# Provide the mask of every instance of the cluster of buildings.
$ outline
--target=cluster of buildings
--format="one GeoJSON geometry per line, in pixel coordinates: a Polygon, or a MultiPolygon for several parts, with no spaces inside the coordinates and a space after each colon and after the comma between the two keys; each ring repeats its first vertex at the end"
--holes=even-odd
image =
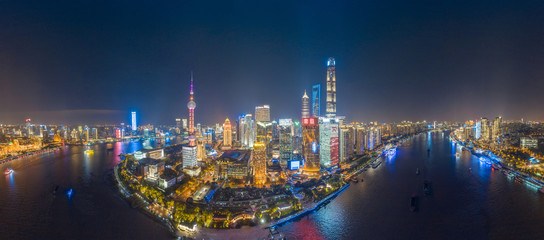
{"type": "Polygon", "coordinates": [[[321,84],[314,84],[311,89],[311,100],[306,91],[302,96],[301,117],[294,119],[280,119],[276,121],[271,119],[271,107],[267,105],[256,106],[254,112],[239,115],[233,123],[227,118],[221,126],[216,123],[216,127],[202,129],[200,125],[196,126],[194,121],[196,104],[194,97],[192,75],[191,82],[190,99],[188,105],[189,119],[176,119],[176,125],[180,131],[187,130],[188,140],[182,151],[184,171],[193,175],[199,173],[197,169],[206,164],[213,164],[217,179],[239,180],[258,185],[262,185],[275,181],[283,176],[288,176],[292,173],[302,174],[309,178],[320,177],[322,172],[330,172],[340,168],[341,164],[347,162],[354,157],[371,151],[382,145],[382,138],[387,137],[414,133],[425,128],[425,124],[405,122],[399,124],[357,123],[344,123],[345,117],[337,116],[336,107],[336,64],[334,58],[329,58],[327,62],[325,97],[325,114],[321,115],[321,84]],[[210,148],[221,153],[212,162],[208,159],[210,148]]]}
{"type": "Polygon", "coordinates": [[[506,149],[511,148],[518,148],[522,150],[526,150],[536,152],[542,155],[542,150],[539,144],[540,140],[543,139],[544,132],[544,128],[542,124],[538,122],[524,122],[523,119],[520,121],[503,121],[502,117],[497,117],[491,120],[485,117],[483,117],[475,121],[471,120],[467,121],[460,126],[454,133],[457,138],[464,141],[476,141],[477,143],[489,145],[494,148],[506,149]]]}

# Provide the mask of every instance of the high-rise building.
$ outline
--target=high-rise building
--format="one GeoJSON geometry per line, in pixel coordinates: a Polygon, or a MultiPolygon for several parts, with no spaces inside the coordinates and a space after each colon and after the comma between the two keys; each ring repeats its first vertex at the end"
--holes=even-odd
{"type": "Polygon", "coordinates": [[[357,155],[361,155],[364,154],[365,148],[365,129],[361,126],[357,126],[355,129],[356,134],[355,141],[355,152],[357,155]]]}
{"type": "Polygon", "coordinates": [[[317,118],[310,117],[308,118],[302,118],[302,153],[304,157],[305,161],[305,166],[304,168],[305,172],[310,172],[315,173],[319,172],[320,168],[319,149],[319,124],[317,118]]]}
{"type": "Polygon", "coordinates": [[[496,117],[493,123],[492,134],[492,140],[497,142],[501,135],[501,129],[500,129],[502,122],[502,117],[496,117]]]}
{"type": "Polygon", "coordinates": [[[312,86],[312,116],[317,117],[321,116],[320,111],[321,91],[321,84],[316,84],[312,86]]]}
{"type": "Polygon", "coordinates": [[[310,117],[309,102],[309,98],[306,93],[306,90],[302,98],[302,118],[308,118],[310,117]]]}
{"type": "Polygon", "coordinates": [[[490,139],[490,133],[489,120],[487,118],[483,117],[482,119],[481,117],[481,139],[485,141],[491,140],[490,139]]]}
{"type": "Polygon", "coordinates": [[[196,141],[197,153],[197,161],[205,161],[206,159],[206,150],[205,145],[208,139],[203,137],[199,136],[196,141]]]}
{"type": "Polygon", "coordinates": [[[344,126],[340,128],[339,140],[340,138],[340,157],[339,161],[342,162],[346,162],[349,158],[350,155],[353,150],[352,151],[352,146],[350,143],[350,133],[349,128],[348,128],[344,126]]]}
{"type": "Polygon", "coordinates": [[[131,125],[132,131],[137,131],[137,123],[136,112],[133,111],[131,114],[132,118],[131,119],[131,125]]]}
{"type": "Polygon", "coordinates": [[[335,166],[339,163],[339,125],[336,119],[334,118],[320,117],[319,120],[319,157],[321,166],[328,168],[335,166]]]}
{"type": "Polygon", "coordinates": [[[86,124],[85,126],[85,136],[86,142],[89,142],[90,140],[90,131],[88,126],[86,124]]]}
{"type": "Polygon", "coordinates": [[[255,111],[255,121],[258,122],[270,122],[270,106],[268,105],[264,105],[260,106],[256,106],[255,111]]]}
{"type": "Polygon", "coordinates": [[[188,128],[188,120],[184,118],[183,120],[182,118],[182,128],[185,130],[189,129],[188,128]]]}
{"type": "Polygon", "coordinates": [[[267,156],[271,156],[272,150],[271,144],[272,142],[272,131],[273,125],[271,122],[267,122],[258,121],[255,125],[256,136],[255,141],[258,142],[262,143],[266,145],[266,152],[267,156]]]}
{"type": "Polygon", "coordinates": [[[482,134],[481,135],[482,130],[481,125],[481,121],[477,121],[474,128],[475,133],[474,136],[475,139],[480,139],[482,134]]]}
{"type": "Polygon", "coordinates": [[[245,114],[240,117],[240,132],[241,142],[242,146],[250,148],[251,147],[253,147],[255,140],[255,136],[254,123],[251,114],[245,114]]]}
{"type": "Polygon", "coordinates": [[[175,120],[176,126],[176,130],[178,135],[181,129],[181,120],[180,118],[176,118],[175,120]]]}
{"type": "Polygon", "coordinates": [[[266,153],[266,146],[265,144],[260,142],[256,142],[253,147],[252,161],[254,177],[253,179],[255,185],[262,185],[266,183],[266,175],[267,171],[266,160],[267,160],[266,153]]]}
{"type": "Polygon", "coordinates": [[[224,125],[223,123],[223,147],[226,148],[230,148],[232,145],[232,127],[229,119],[228,118],[225,121],[224,125]]]}
{"type": "Polygon", "coordinates": [[[285,166],[287,166],[288,161],[291,160],[292,155],[293,151],[293,143],[292,145],[293,137],[293,123],[291,119],[280,119],[279,122],[279,155],[280,165],[285,166]]]}
{"type": "Polygon", "coordinates": [[[183,159],[182,164],[183,162],[183,168],[191,168],[197,165],[197,146],[183,146],[182,149],[182,155],[183,159]]]}
{"type": "Polygon", "coordinates": [[[332,118],[336,117],[336,87],[335,66],[335,59],[331,57],[331,58],[328,59],[327,66],[327,76],[326,80],[327,86],[327,114],[326,114],[328,118],[332,118]]]}

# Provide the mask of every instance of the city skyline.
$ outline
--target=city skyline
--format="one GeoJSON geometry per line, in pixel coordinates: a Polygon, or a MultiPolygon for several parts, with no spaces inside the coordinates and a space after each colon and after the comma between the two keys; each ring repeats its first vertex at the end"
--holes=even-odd
{"type": "Polygon", "coordinates": [[[503,3],[506,7],[471,1],[466,7],[452,3],[414,3],[409,5],[384,2],[374,4],[360,3],[331,5],[321,2],[310,5],[293,3],[286,7],[269,3],[253,3],[250,11],[245,11],[243,4],[206,6],[183,3],[159,10],[138,2],[125,9],[96,4],[90,10],[73,3],[58,4],[2,2],[0,19],[4,24],[0,60],[6,67],[0,73],[3,85],[0,96],[0,123],[18,123],[29,117],[41,122],[82,123],[88,121],[99,123],[129,122],[130,111],[138,111],[142,123],[171,124],[177,118],[185,118],[187,97],[178,92],[188,92],[187,77],[193,70],[200,87],[195,94],[199,96],[199,113],[203,124],[222,121],[252,110],[257,105],[271,105],[273,119],[298,116],[299,109],[295,106],[304,90],[310,92],[313,84],[320,83],[325,86],[326,62],[328,57],[336,57],[338,70],[338,116],[350,112],[350,119],[356,121],[454,120],[501,115],[508,119],[544,119],[544,113],[533,111],[544,99],[537,91],[543,87],[541,71],[544,31],[540,24],[544,19],[538,11],[539,3],[503,3]],[[329,13],[332,18],[322,18],[329,13]]]}

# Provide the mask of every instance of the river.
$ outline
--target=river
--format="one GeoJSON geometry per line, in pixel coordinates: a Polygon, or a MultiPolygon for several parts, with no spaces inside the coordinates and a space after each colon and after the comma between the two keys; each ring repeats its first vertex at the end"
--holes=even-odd
{"type": "Polygon", "coordinates": [[[150,140],[139,140],[128,142],[118,142],[110,144],[99,144],[88,147],[82,146],[71,146],[59,151],[28,157],[0,166],[2,173],[9,167],[14,169],[14,173],[9,176],[2,176],[0,180],[0,239],[158,239],[172,238],[166,227],[154,221],[137,210],[130,207],[114,190],[108,177],[112,173],[112,169],[120,160],[118,156],[122,153],[130,153],[141,149],[145,145],[156,146],[158,141],[150,140]],[[94,154],[87,155],[83,152],[88,148],[94,150],[94,154]],[[59,188],[57,195],[53,195],[53,190],[58,184],[59,188]],[[69,189],[73,189],[71,198],[66,194],[69,189]]]}
{"type": "MultiPolygon", "coordinates": [[[[481,163],[468,152],[462,151],[450,141],[447,134],[437,132],[417,135],[399,147],[395,156],[389,159],[376,169],[370,169],[358,176],[365,181],[353,184],[344,192],[318,211],[294,222],[287,223],[278,229],[290,239],[539,239],[544,235],[544,197],[533,189],[509,179],[499,171],[481,163]],[[415,213],[409,210],[410,196],[415,193],[419,196],[419,209],[415,213]],[[432,181],[433,196],[423,196],[423,182],[426,178],[432,181]],[[417,168],[421,169],[421,175],[414,174],[417,168]]],[[[84,147],[70,147],[61,151],[16,161],[10,165],[15,169],[14,175],[0,179],[0,233],[3,239],[53,238],[58,239],[167,239],[171,237],[166,228],[138,211],[129,207],[111,187],[106,177],[118,160],[119,153],[133,152],[143,147],[143,141],[126,143],[115,143],[113,151],[107,151],[106,145],[93,145],[94,155],[87,156],[83,153],[84,147]],[[55,185],[61,185],[59,192],[55,197],[51,193],[55,185]],[[65,192],[72,187],[74,193],[70,199],[65,192]]]]}
{"type": "Polygon", "coordinates": [[[358,176],[365,181],[354,184],[322,209],[295,222],[284,225],[279,229],[291,239],[541,239],[544,235],[544,196],[533,189],[509,179],[503,174],[480,162],[476,157],[452,143],[445,133],[435,132],[421,134],[407,141],[398,148],[396,156],[390,159],[384,159],[384,164],[376,169],[370,169],[358,176]],[[409,210],[410,196],[414,193],[419,196],[419,209],[416,213],[409,210]],[[433,191],[432,196],[425,196],[423,192],[423,183],[425,179],[432,181],[433,191]],[[420,175],[415,174],[417,167],[422,171],[420,175]],[[456,157],[457,151],[461,156],[456,157]]]}

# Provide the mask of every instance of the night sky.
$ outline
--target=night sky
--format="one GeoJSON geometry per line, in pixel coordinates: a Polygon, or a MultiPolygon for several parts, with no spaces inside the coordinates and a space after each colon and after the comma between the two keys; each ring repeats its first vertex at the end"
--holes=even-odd
{"type": "Polygon", "coordinates": [[[195,80],[196,122],[210,124],[248,112],[253,113],[255,105],[270,104],[273,118],[299,118],[302,93],[316,83],[325,84],[326,62],[328,57],[335,57],[337,66],[337,112],[351,121],[450,120],[462,120],[501,115],[506,119],[544,120],[544,1],[353,1],[306,1],[302,3],[267,1],[230,2],[220,1],[176,1],[169,3],[126,1],[30,1],[0,0],[0,123],[22,123],[27,116],[40,123],[113,123],[128,122],[129,111],[136,110],[141,116],[140,123],[173,124],[176,117],[187,117],[190,70],[194,71],[195,80]]]}

